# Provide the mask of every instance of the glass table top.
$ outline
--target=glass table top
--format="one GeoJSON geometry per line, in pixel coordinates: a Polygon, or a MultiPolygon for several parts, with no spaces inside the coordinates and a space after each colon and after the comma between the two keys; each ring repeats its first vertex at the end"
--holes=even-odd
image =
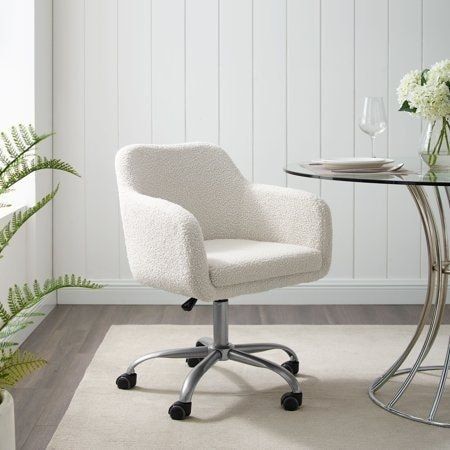
{"type": "Polygon", "coordinates": [[[317,172],[313,169],[320,166],[303,167],[309,162],[294,162],[287,165],[284,169],[285,172],[292,175],[310,178],[351,182],[389,184],[409,185],[450,186],[450,172],[433,172],[424,164],[418,156],[416,157],[391,157],[396,161],[392,164],[404,163],[402,170],[407,170],[413,172],[405,174],[395,174],[394,172],[389,174],[371,173],[334,173],[330,171],[317,172]]]}

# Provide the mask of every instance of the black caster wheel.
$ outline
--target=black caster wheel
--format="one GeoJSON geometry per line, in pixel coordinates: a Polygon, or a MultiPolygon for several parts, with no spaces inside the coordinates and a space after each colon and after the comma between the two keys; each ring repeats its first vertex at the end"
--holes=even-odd
{"type": "Polygon", "coordinates": [[[289,392],[284,394],[281,398],[281,404],[284,409],[288,411],[294,411],[298,409],[301,405],[302,403],[302,393],[297,393],[289,392]]]}
{"type": "Polygon", "coordinates": [[[186,359],[186,362],[189,367],[192,368],[196,367],[202,360],[202,358],[190,358],[186,359]]]}
{"type": "Polygon", "coordinates": [[[191,409],[192,403],[190,402],[186,403],[178,401],[177,401],[169,408],[168,412],[170,416],[173,420],[183,420],[191,414],[191,409]]]}
{"type": "Polygon", "coordinates": [[[290,360],[280,365],[289,371],[294,375],[298,374],[299,370],[299,363],[298,361],[294,361],[290,360]]]}
{"type": "Polygon", "coordinates": [[[125,390],[132,389],[136,384],[137,378],[137,374],[135,373],[130,374],[126,373],[125,373],[121,375],[116,379],[116,384],[119,389],[123,389],[125,390]]]}
{"type": "MultiPolygon", "coordinates": [[[[187,358],[186,361],[187,365],[191,368],[193,368],[197,366],[203,359],[204,358],[187,358]]],[[[200,347],[205,345],[198,341],[196,343],[196,347],[200,347]]]]}

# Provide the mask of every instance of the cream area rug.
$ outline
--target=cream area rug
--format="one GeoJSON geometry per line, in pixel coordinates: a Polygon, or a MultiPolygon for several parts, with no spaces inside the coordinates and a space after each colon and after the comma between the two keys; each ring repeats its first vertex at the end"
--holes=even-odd
{"type": "MultiPolygon", "coordinates": [[[[217,363],[200,382],[194,395],[191,417],[184,421],[172,421],[167,412],[169,406],[178,399],[178,392],[189,369],[182,359],[152,360],[137,367],[138,383],[135,389],[126,391],[116,389],[115,378],[124,371],[131,360],[153,350],[194,345],[198,337],[211,334],[209,326],[127,325],[111,327],[98,350],[48,448],[61,450],[82,449],[382,449],[450,449],[450,430],[412,422],[388,413],[373,404],[367,396],[368,385],[400,355],[414,328],[410,326],[326,326],[322,325],[256,326],[230,326],[230,340],[235,343],[264,342],[270,341],[286,344],[298,352],[300,363],[300,379],[304,396],[302,409],[294,412],[284,411],[280,405],[280,396],[290,390],[279,376],[267,370],[229,361],[217,363]]],[[[399,406],[424,414],[429,406],[438,380],[436,375],[419,375],[399,406]]],[[[428,360],[441,364],[444,357],[450,328],[445,326],[428,360]]],[[[441,404],[440,419],[450,419],[450,391],[441,404]]],[[[270,351],[261,355],[281,363],[287,359],[281,351],[270,351]]]]}

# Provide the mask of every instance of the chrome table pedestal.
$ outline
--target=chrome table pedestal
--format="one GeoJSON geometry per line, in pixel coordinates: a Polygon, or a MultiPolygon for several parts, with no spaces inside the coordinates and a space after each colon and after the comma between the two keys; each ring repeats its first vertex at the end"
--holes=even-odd
{"type": "Polygon", "coordinates": [[[436,212],[433,212],[428,196],[422,186],[416,185],[407,185],[420,214],[426,238],[428,255],[428,286],[425,301],[415,333],[404,351],[391,367],[379,378],[375,380],[369,390],[369,396],[377,405],[389,412],[419,422],[444,427],[450,427],[450,416],[444,423],[435,419],[444,393],[450,361],[450,341],[446,354],[442,354],[442,365],[422,366],[423,362],[433,345],[438,334],[441,322],[443,318],[446,300],[448,277],[450,270],[449,252],[443,202],[445,201],[450,206],[450,190],[448,186],[442,188],[445,192],[447,199],[443,200],[439,186],[432,187],[436,200],[436,212]],[[438,371],[439,376],[434,395],[430,402],[428,414],[424,417],[418,417],[398,408],[398,402],[402,396],[408,395],[408,389],[417,372],[438,371]],[[394,376],[407,375],[391,399],[386,403],[380,400],[376,395],[394,376]],[[409,368],[400,369],[407,357],[418,354],[413,365],[409,368]],[[419,340],[423,342],[421,346],[417,344],[419,340]]]}
{"type": "MultiPolygon", "coordinates": [[[[369,390],[369,396],[377,405],[389,412],[422,423],[450,428],[450,411],[449,407],[450,391],[446,396],[446,410],[443,411],[443,398],[446,385],[450,358],[450,347],[443,351],[440,360],[436,361],[437,365],[425,366],[424,362],[435,342],[443,318],[446,300],[448,276],[450,272],[450,260],[444,211],[450,206],[450,172],[434,172],[422,165],[417,157],[399,157],[396,161],[405,163],[407,173],[372,173],[334,173],[303,163],[293,162],[284,169],[286,173],[302,177],[343,182],[406,186],[409,190],[420,214],[427,242],[429,268],[428,273],[428,286],[425,301],[417,327],[411,340],[402,354],[382,376],[375,380],[369,390]],[[414,398],[411,385],[415,376],[419,373],[428,371],[436,377],[436,385],[431,387],[433,391],[429,396],[422,395],[419,401],[414,398]],[[403,406],[401,400],[412,400],[421,408],[426,406],[423,412],[417,413],[411,410],[411,406],[403,406]],[[411,361],[412,366],[408,368],[401,368],[411,361]],[[439,407],[441,416],[449,415],[440,422],[439,407]],[[429,203],[434,197],[436,205],[429,203]],[[386,402],[380,398],[389,398],[386,402]],[[430,190],[427,195],[425,187],[430,190]],[[395,378],[401,375],[405,378],[395,378]],[[424,170],[417,170],[420,166],[424,170]]],[[[437,355],[433,352],[433,359],[437,355]]]]}

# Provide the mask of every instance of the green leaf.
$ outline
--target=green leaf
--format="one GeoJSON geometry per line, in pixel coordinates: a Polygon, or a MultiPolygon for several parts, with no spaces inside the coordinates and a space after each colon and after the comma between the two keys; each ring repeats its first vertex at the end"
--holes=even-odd
{"type": "Polygon", "coordinates": [[[26,283],[22,286],[15,285],[9,289],[7,302],[8,308],[4,306],[0,307],[0,317],[3,323],[0,327],[0,339],[4,339],[14,334],[33,322],[28,320],[36,314],[32,308],[36,306],[45,296],[54,291],[64,288],[72,287],[77,288],[98,289],[103,286],[83,278],[68,274],[55,278],[46,279],[42,287],[35,279],[32,289],[26,283]]]}
{"type": "Polygon", "coordinates": [[[17,127],[12,127],[8,134],[4,132],[0,133],[0,175],[11,167],[18,164],[21,159],[25,157],[27,153],[31,151],[37,144],[51,136],[53,133],[38,135],[31,125],[27,127],[20,123],[17,127]]]}
{"type": "Polygon", "coordinates": [[[417,108],[412,108],[407,100],[405,100],[401,106],[399,110],[399,111],[403,111],[407,112],[414,113],[417,111],[417,108]]]}
{"type": "MultiPolygon", "coordinates": [[[[60,277],[47,279],[42,285],[36,281],[32,284],[15,285],[8,290],[7,302],[0,302],[0,389],[7,386],[12,386],[31,372],[43,366],[46,362],[32,354],[18,349],[18,344],[9,338],[33,323],[34,318],[44,315],[35,309],[45,296],[56,290],[69,287],[80,288],[97,289],[103,287],[98,284],[74,275],[65,275],[60,277]]],[[[45,169],[63,171],[79,176],[76,170],[69,164],[59,159],[42,157],[32,151],[37,144],[48,138],[52,134],[38,135],[31,125],[27,126],[20,124],[15,126],[7,133],[0,133],[0,194],[4,194],[10,191],[16,183],[34,172],[45,169]]],[[[5,249],[14,235],[24,224],[28,220],[55,197],[58,187],[43,198],[32,207],[16,212],[11,219],[0,231],[0,253],[5,249]]],[[[0,202],[0,208],[8,206],[4,202],[0,202]]]]}
{"type": "Polygon", "coordinates": [[[7,359],[3,361],[0,367],[0,389],[13,386],[18,382],[36,370],[45,366],[46,362],[45,360],[36,356],[30,352],[21,350],[20,349],[12,353],[7,359]]]}
{"type": "Polygon", "coordinates": [[[424,69],[421,74],[421,84],[422,86],[426,84],[428,77],[428,75],[429,69],[424,69]]]}
{"type": "MultiPolygon", "coordinates": [[[[15,342],[3,340],[4,341],[0,341],[0,351],[7,349],[5,348],[9,348],[14,347],[19,345],[19,344],[15,342]]],[[[2,357],[0,353],[0,361],[2,361],[2,357]]]]}
{"type": "MultiPolygon", "coordinates": [[[[1,254],[12,238],[25,223],[35,214],[54,198],[59,188],[59,184],[58,186],[50,193],[44,197],[33,206],[22,211],[15,212],[12,218],[0,231],[0,258],[1,254]]],[[[0,316],[1,318],[1,311],[0,316]]]]}
{"type": "Polygon", "coordinates": [[[15,334],[25,328],[29,325],[33,323],[34,322],[29,321],[27,322],[10,323],[0,330],[0,340],[6,339],[7,338],[15,334]]]}
{"type": "Polygon", "coordinates": [[[34,155],[32,159],[27,159],[21,158],[16,164],[1,172],[0,173],[0,194],[4,193],[15,184],[22,179],[34,172],[45,169],[50,169],[64,171],[72,174],[76,176],[79,176],[78,172],[69,164],[59,159],[49,159],[36,155],[34,155]]]}

